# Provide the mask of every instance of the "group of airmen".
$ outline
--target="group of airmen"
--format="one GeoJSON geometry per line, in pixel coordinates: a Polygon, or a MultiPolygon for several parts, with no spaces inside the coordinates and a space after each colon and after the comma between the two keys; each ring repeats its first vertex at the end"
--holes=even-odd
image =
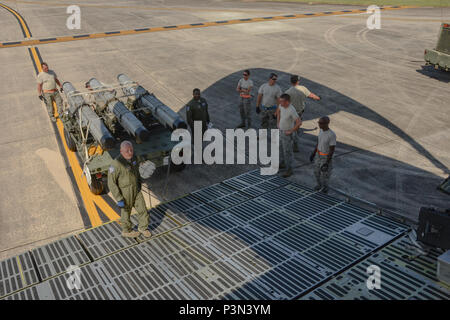
{"type": "MultiPolygon", "coordinates": [[[[293,152],[299,152],[299,140],[301,133],[300,129],[305,108],[307,97],[317,101],[321,98],[304,86],[300,85],[300,79],[298,75],[291,75],[290,80],[291,86],[283,93],[281,88],[277,83],[278,77],[275,73],[271,73],[268,81],[259,87],[256,102],[256,114],[260,114],[261,128],[266,129],[273,129],[278,128],[280,132],[280,169],[284,169],[283,177],[290,177],[293,173],[293,152]]],[[[310,157],[310,161],[314,163],[314,173],[317,183],[313,189],[328,192],[328,183],[332,168],[332,159],[336,144],[336,134],[329,128],[330,118],[326,116],[320,118],[318,122],[320,130],[317,143],[310,157]]],[[[250,70],[244,70],[243,76],[238,82],[236,90],[239,94],[238,106],[241,120],[237,128],[252,128],[252,118],[253,82],[250,78],[250,70]]],[[[186,115],[187,121],[192,131],[194,127],[194,121],[201,121],[203,133],[210,125],[210,119],[207,102],[201,95],[200,91],[197,87],[193,92],[193,98],[186,106],[186,115]]]]}
{"type": "MultiPolygon", "coordinates": [[[[259,87],[256,103],[256,113],[260,116],[261,128],[266,129],[278,128],[280,132],[280,169],[284,169],[283,177],[290,177],[293,172],[293,152],[299,152],[300,129],[307,99],[320,100],[319,96],[311,92],[305,87],[299,84],[299,78],[296,74],[290,77],[291,87],[283,93],[277,82],[278,77],[275,73],[271,73],[268,81],[259,87]]],[[[133,149],[133,144],[129,141],[123,141],[120,146],[120,154],[111,164],[108,174],[108,187],[122,212],[120,222],[122,229],[122,236],[135,238],[141,235],[145,237],[151,237],[151,233],[148,229],[149,223],[149,216],[141,190],[142,180],[139,173],[139,165],[133,149]],[[134,231],[130,218],[131,211],[133,207],[137,210],[138,229],[134,231]]],[[[328,192],[328,183],[332,168],[332,158],[335,150],[336,140],[336,135],[329,127],[330,119],[326,116],[320,118],[318,122],[320,129],[317,142],[314,149],[309,158],[314,164],[314,173],[317,183],[314,189],[317,191],[328,192]]],[[[62,86],[54,71],[48,69],[48,64],[44,62],[37,78],[39,98],[45,102],[50,119],[54,122],[53,101],[57,106],[58,115],[62,115],[63,110],[61,97],[58,91],[57,84],[63,92],[62,86]]],[[[250,77],[250,70],[245,70],[235,89],[239,94],[239,100],[238,105],[241,121],[237,128],[252,128],[252,92],[254,84],[250,77]]],[[[193,133],[194,121],[201,121],[203,134],[211,125],[207,100],[201,96],[200,89],[196,88],[193,92],[193,99],[186,104],[186,120],[193,133]]]]}

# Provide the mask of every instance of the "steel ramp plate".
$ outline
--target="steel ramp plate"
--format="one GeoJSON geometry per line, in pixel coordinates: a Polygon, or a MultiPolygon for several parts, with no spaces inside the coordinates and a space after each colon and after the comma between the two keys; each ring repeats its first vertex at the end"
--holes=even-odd
{"type": "Polygon", "coordinates": [[[118,222],[112,222],[83,232],[78,235],[84,246],[88,251],[95,261],[103,257],[118,251],[136,244],[137,243],[135,239],[121,237],[121,228],[118,222]]]}
{"type": "Polygon", "coordinates": [[[418,254],[407,247],[412,245],[406,235],[378,252],[377,252],[334,279],[327,282],[302,298],[302,299],[319,300],[353,299],[356,300],[414,300],[418,299],[423,300],[450,300],[450,287],[437,283],[436,274],[436,266],[437,256],[441,253],[436,250],[431,250],[427,256],[415,256],[418,254]],[[367,282],[369,275],[366,269],[370,266],[379,266],[381,277],[380,289],[368,289],[367,282]]]}
{"type": "Polygon", "coordinates": [[[62,273],[66,271],[68,267],[74,265],[79,266],[90,262],[91,261],[74,235],[54,242],[39,248],[34,249],[31,251],[39,272],[41,279],[44,280],[62,273]]]}
{"type": "MultiPolygon", "coordinates": [[[[36,257],[46,251],[45,263],[36,261],[45,281],[6,297],[17,299],[293,299],[304,295],[317,286],[329,283],[334,276],[340,276],[353,265],[372,257],[387,243],[403,235],[409,229],[403,225],[369,211],[278,177],[261,175],[255,170],[199,190],[189,195],[153,208],[150,213],[151,230],[154,235],[151,239],[127,239],[120,236],[120,226],[115,222],[78,234],[82,246],[67,249],[69,240],[65,239],[65,249],[51,261],[49,253],[53,253],[48,246],[36,250],[36,257]],[[80,252],[85,254],[74,265],[87,264],[81,267],[82,286],[80,290],[70,290],[67,284],[72,275],[64,272],[66,268],[59,267],[64,257],[71,257],[80,252]],[[93,258],[94,262],[89,263],[88,256],[93,258]]],[[[382,254],[394,254],[399,250],[395,248],[382,254]]],[[[324,296],[333,294],[320,287],[324,296]]],[[[424,262],[408,267],[418,269],[424,262]]],[[[22,289],[17,286],[6,294],[22,289]]],[[[423,291],[421,297],[429,295],[429,291],[423,291]]],[[[136,216],[132,216],[133,223],[137,223],[136,216]]]]}
{"type": "Polygon", "coordinates": [[[251,197],[256,197],[272,190],[276,189],[280,184],[270,182],[265,179],[260,178],[248,173],[246,173],[235,177],[231,178],[224,181],[222,183],[235,189],[251,197]]]}
{"type": "Polygon", "coordinates": [[[199,199],[210,206],[215,208],[219,211],[233,206],[243,202],[250,199],[251,197],[245,194],[235,190],[231,187],[230,187],[225,184],[220,183],[210,186],[206,187],[192,193],[190,194],[199,199]]]}
{"type": "MultiPolygon", "coordinates": [[[[152,237],[153,236],[159,235],[177,228],[181,225],[175,221],[175,220],[166,213],[162,212],[159,208],[152,208],[149,212],[149,223],[148,230],[152,233],[152,237]]],[[[133,214],[130,219],[133,225],[134,230],[138,230],[138,219],[136,214],[133,214]]],[[[142,235],[141,235],[136,239],[140,242],[149,240],[142,235]]]]}
{"type": "Polygon", "coordinates": [[[197,198],[193,195],[189,195],[169,202],[158,206],[157,208],[162,212],[167,215],[180,224],[186,224],[197,220],[214,213],[218,211],[217,209],[205,203],[201,200],[197,198]]]}
{"type": "Polygon", "coordinates": [[[31,256],[29,252],[25,253],[2,261],[0,261],[0,297],[2,297],[17,291],[31,285],[38,283],[38,277],[32,263],[31,256]]]}

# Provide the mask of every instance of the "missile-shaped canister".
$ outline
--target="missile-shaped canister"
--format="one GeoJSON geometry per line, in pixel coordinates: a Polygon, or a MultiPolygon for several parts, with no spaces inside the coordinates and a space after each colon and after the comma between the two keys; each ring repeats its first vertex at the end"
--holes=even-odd
{"type": "Polygon", "coordinates": [[[108,111],[116,116],[119,122],[124,129],[131,135],[135,137],[139,141],[148,141],[150,136],[149,132],[144,126],[140,120],[120,101],[115,98],[115,90],[107,90],[108,88],[96,79],[93,78],[88,81],[89,85],[93,91],[93,94],[98,104],[102,105],[106,105],[108,111]]]}
{"type": "Polygon", "coordinates": [[[134,95],[137,101],[139,108],[148,108],[159,122],[166,127],[173,130],[180,128],[187,128],[186,122],[175,112],[170,108],[163,103],[156,97],[141,86],[132,81],[127,75],[123,74],[119,74],[117,78],[120,84],[125,95],[134,95]]]}
{"type": "Polygon", "coordinates": [[[76,119],[81,120],[81,125],[86,128],[89,124],[89,131],[96,141],[100,144],[102,148],[106,150],[114,148],[115,144],[115,140],[101,119],[84,100],[83,96],[78,94],[79,93],[70,82],[63,82],[63,89],[67,99],[69,106],[68,110],[71,117],[75,117],[76,119]]]}

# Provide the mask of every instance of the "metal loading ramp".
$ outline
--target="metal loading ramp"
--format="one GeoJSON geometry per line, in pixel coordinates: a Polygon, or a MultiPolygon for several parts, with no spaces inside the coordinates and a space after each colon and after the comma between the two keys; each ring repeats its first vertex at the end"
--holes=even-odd
{"type": "MultiPolygon", "coordinates": [[[[154,235],[150,240],[121,238],[119,224],[112,222],[0,262],[0,296],[6,299],[297,299],[309,294],[315,298],[336,298],[340,297],[314,294],[346,272],[382,255],[399,241],[409,231],[409,227],[348,202],[320,193],[277,176],[262,176],[255,170],[204,188],[173,201],[158,206],[150,210],[151,230],[154,235]],[[72,265],[80,266],[80,289],[69,289],[67,282],[72,275],[65,270],[72,265]]],[[[446,295],[430,295],[440,299],[446,295]]]]}

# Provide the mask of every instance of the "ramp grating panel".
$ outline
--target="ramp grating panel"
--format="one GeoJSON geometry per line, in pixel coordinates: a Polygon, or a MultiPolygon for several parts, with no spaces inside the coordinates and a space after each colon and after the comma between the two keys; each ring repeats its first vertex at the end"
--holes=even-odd
{"type": "Polygon", "coordinates": [[[34,258],[42,280],[44,280],[61,273],[65,272],[68,267],[73,265],[78,266],[91,262],[91,261],[74,235],[57,241],[31,251],[34,258]]]}
{"type": "MultiPolygon", "coordinates": [[[[149,212],[149,217],[150,221],[149,225],[148,230],[150,230],[153,236],[159,235],[163,233],[167,232],[179,227],[179,225],[170,217],[165,213],[156,208],[152,208],[149,212]]],[[[136,215],[131,215],[131,221],[134,225],[134,229],[138,231],[138,219],[136,215]]],[[[138,239],[139,242],[146,241],[147,239],[141,235],[138,239]]]]}
{"type": "Polygon", "coordinates": [[[250,199],[250,196],[235,190],[225,184],[220,183],[207,187],[206,187],[192,193],[192,195],[206,203],[210,206],[213,207],[219,211],[224,210],[228,208],[243,202],[250,199]]]}
{"type": "Polygon", "coordinates": [[[30,252],[25,253],[2,261],[0,261],[0,297],[2,297],[34,284],[38,283],[38,277],[34,269],[31,259],[30,252]]]}
{"type": "Polygon", "coordinates": [[[186,196],[181,198],[158,206],[158,210],[168,215],[181,224],[186,224],[197,220],[214,213],[217,212],[217,209],[211,206],[206,204],[201,200],[190,194],[186,196]]]}
{"type": "Polygon", "coordinates": [[[136,244],[136,240],[129,238],[125,238],[121,236],[121,228],[118,222],[110,222],[112,223],[105,224],[99,227],[82,232],[78,236],[94,260],[97,260],[105,256],[113,253],[136,244]]]}
{"type": "Polygon", "coordinates": [[[327,282],[302,298],[312,300],[334,300],[338,299],[371,300],[448,300],[450,299],[450,288],[437,283],[436,274],[436,262],[437,257],[440,253],[435,250],[431,250],[427,256],[423,256],[415,257],[415,253],[408,248],[412,245],[408,242],[408,237],[405,236],[364,260],[334,279],[327,282]],[[380,267],[381,283],[380,289],[373,289],[369,290],[366,283],[369,276],[367,269],[370,265],[380,267]]]}
{"type": "MultiPolygon", "coordinates": [[[[78,237],[94,261],[90,263],[86,253],[74,237],[68,238],[33,251],[39,271],[44,281],[28,288],[16,286],[5,293],[8,299],[294,299],[325,283],[313,292],[323,297],[335,297],[335,293],[323,287],[337,280],[332,278],[356,263],[362,265],[354,275],[360,274],[364,263],[371,263],[380,248],[405,233],[408,227],[366,210],[278,177],[261,175],[255,170],[199,190],[179,199],[158,206],[150,211],[151,231],[157,237],[132,239],[122,238],[119,224],[115,222],[80,233],[78,237]],[[74,274],[64,273],[69,265],[80,265],[81,289],[69,289],[74,274]]],[[[402,265],[390,265],[392,259],[399,262],[398,248],[390,246],[382,251],[391,257],[380,262],[394,269],[402,265]]],[[[442,296],[440,291],[424,287],[420,294],[442,296]]],[[[408,264],[409,268],[419,270],[427,260],[413,264],[408,264]]],[[[132,216],[133,223],[137,223],[136,216],[132,216]]],[[[421,297],[417,291],[415,296],[421,297]]]]}

